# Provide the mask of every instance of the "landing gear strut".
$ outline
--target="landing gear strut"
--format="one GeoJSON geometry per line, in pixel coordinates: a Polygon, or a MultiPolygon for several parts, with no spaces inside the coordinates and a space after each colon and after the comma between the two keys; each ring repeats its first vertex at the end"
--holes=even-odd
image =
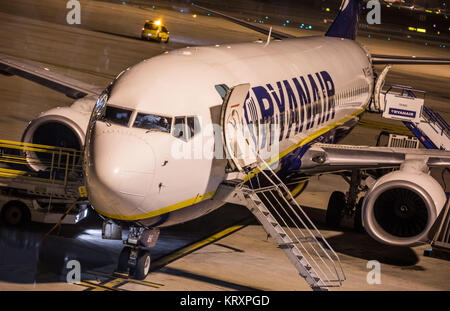
{"type": "Polygon", "coordinates": [[[341,225],[341,222],[344,217],[354,217],[354,229],[359,232],[363,232],[364,231],[362,223],[361,207],[362,207],[363,198],[357,199],[360,193],[366,190],[366,187],[361,184],[363,178],[360,170],[353,170],[351,176],[341,175],[346,181],[350,185],[349,190],[347,193],[337,191],[333,192],[329,200],[326,216],[326,221],[329,226],[337,228],[341,225]]]}
{"type": "Polygon", "coordinates": [[[150,229],[143,227],[130,227],[128,238],[124,242],[127,246],[124,247],[120,253],[117,271],[121,273],[127,273],[137,279],[142,280],[146,278],[150,270],[151,260],[150,252],[143,248],[149,248],[155,245],[159,235],[159,229],[150,229]]]}

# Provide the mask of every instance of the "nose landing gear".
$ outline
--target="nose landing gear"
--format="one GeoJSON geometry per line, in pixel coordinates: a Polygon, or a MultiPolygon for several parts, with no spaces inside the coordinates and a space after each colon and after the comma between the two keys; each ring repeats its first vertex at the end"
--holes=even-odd
{"type": "Polygon", "coordinates": [[[128,245],[123,248],[120,254],[117,270],[120,273],[127,273],[137,279],[142,280],[146,278],[150,270],[151,262],[151,256],[149,251],[144,249],[152,247],[155,245],[159,235],[159,229],[149,229],[142,227],[130,227],[129,236],[123,243],[128,245]]]}

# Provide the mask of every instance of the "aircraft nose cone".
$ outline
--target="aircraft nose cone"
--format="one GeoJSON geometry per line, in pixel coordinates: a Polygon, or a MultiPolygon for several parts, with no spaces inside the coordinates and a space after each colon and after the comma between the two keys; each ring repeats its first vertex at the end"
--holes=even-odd
{"type": "Polygon", "coordinates": [[[89,155],[87,159],[86,182],[90,201],[95,209],[106,216],[124,220],[128,216],[132,216],[133,212],[138,211],[150,188],[152,183],[155,165],[153,150],[147,142],[140,138],[130,134],[116,132],[112,133],[104,132],[99,135],[95,135],[87,147],[89,148],[89,155]]]}

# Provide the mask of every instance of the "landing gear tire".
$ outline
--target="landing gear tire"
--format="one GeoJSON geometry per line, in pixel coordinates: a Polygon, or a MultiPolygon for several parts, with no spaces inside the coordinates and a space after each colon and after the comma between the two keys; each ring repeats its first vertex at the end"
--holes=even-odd
{"type": "Polygon", "coordinates": [[[328,226],[337,228],[340,224],[343,214],[344,209],[345,211],[346,205],[346,198],[344,193],[338,191],[334,191],[336,192],[333,192],[329,200],[328,206],[326,214],[326,222],[328,226]]]}
{"type": "Polygon", "coordinates": [[[134,277],[138,280],[142,280],[145,279],[148,274],[150,270],[150,265],[151,261],[150,252],[141,250],[138,256],[134,273],[134,277]]]}
{"type": "Polygon", "coordinates": [[[121,252],[119,256],[117,271],[121,273],[127,273],[128,271],[128,263],[131,251],[131,248],[129,247],[124,247],[121,252]]]}
{"type": "Polygon", "coordinates": [[[363,196],[358,202],[358,203],[355,208],[354,223],[354,228],[356,232],[363,233],[365,232],[362,221],[362,206],[364,198],[363,196]]]}
{"type": "Polygon", "coordinates": [[[19,202],[10,202],[3,207],[1,214],[1,218],[4,223],[9,226],[19,227],[28,224],[31,220],[31,216],[29,211],[27,207],[23,203],[19,202]]]}

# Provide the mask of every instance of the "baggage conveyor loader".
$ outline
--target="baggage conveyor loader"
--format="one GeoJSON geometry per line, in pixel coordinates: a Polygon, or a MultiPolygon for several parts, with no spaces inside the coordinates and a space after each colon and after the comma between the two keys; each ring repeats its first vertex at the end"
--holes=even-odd
{"type": "Polygon", "coordinates": [[[62,220],[62,224],[76,224],[87,216],[89,203],[86,197],[86,191],[83,184],[82,170],[80,165],[81,157],[81,152],[73,149],[11,141],[0,140],[0,217],[3,224],[14,226],[22,225],[30,221],[42,223],[57,223],[65,213],[70,205],[77,204],[62,220]]]}

